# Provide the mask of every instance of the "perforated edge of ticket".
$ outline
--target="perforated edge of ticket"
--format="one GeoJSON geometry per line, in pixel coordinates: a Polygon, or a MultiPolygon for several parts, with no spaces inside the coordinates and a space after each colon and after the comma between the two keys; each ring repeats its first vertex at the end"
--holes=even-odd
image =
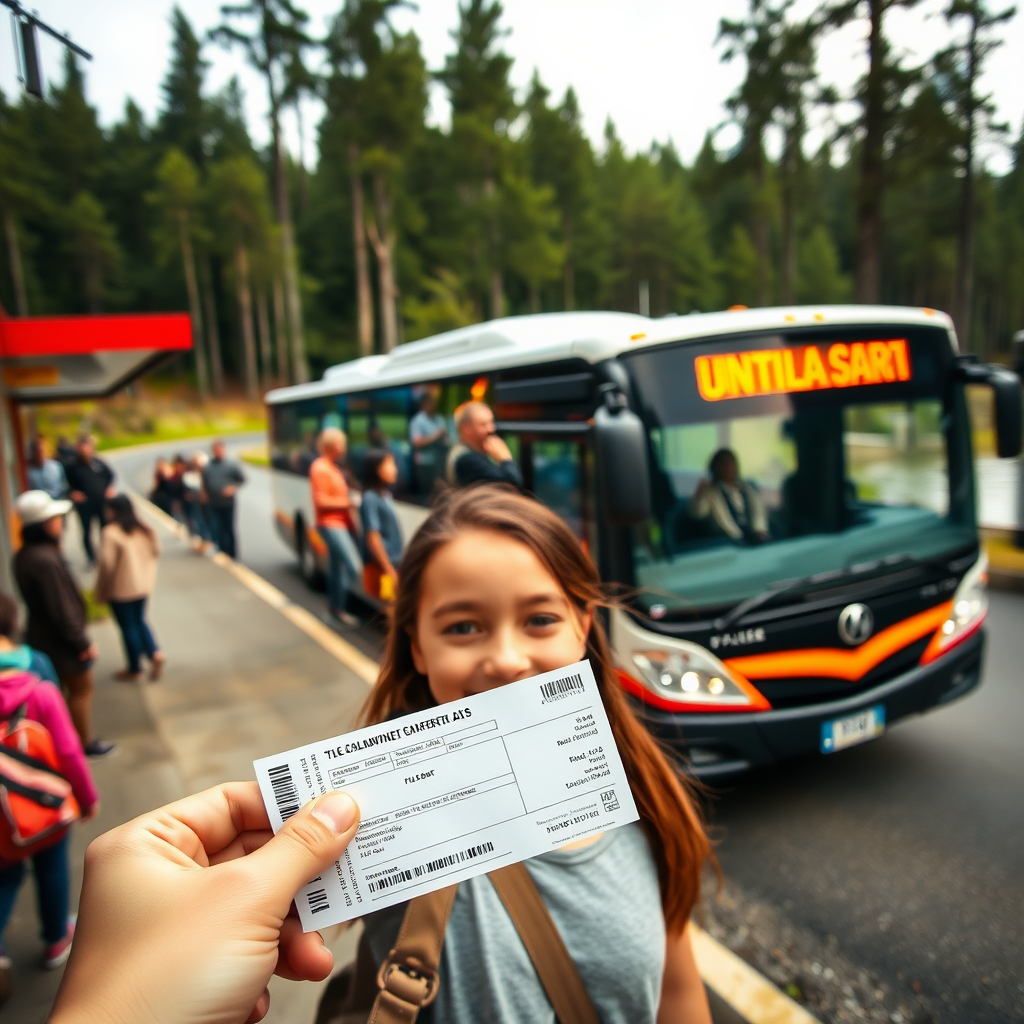
{"type": "Polygon", "coordinates": [[[638,815],[589,661],[584,661],[482,693],[253,762],[274,832],[305,803],[331,790],[346,790],[362,811],[358,833],[341,859],[299,891],[295,903],[305,931],[357,918],[408,899],[638,820],[638,815]]]}

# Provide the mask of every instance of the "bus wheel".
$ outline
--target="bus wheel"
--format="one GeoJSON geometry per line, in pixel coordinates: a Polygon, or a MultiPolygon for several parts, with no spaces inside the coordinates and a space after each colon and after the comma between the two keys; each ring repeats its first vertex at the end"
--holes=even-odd
{"type": "Polygon", "coordinates": [[[296,543],[300,572],[305,582],[311,589],[318,590],[323,589],[324,583],[324,577],[317,563],[316,555],[307,537],[305,524],[300,517],[296,517],[296,543]]]}

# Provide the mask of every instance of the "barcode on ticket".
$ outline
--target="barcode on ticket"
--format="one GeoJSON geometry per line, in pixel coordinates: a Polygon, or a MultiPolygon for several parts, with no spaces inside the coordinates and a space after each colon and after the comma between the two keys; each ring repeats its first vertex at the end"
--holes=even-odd
{"type": "Polygon", "coordinates": [[[330,909],[330,905],[327,897],[326,890],[322,888],[306,894],[309,907],[311,913],[314,914],[330,909]]]}
{"type": "Polygon", "coordinates": [[[487,842],[469,848],[465,850],[430,861],[411,869],[396,869],[384,876],[369,882],[369,889],[371,893],[385,890],[431,873],[474,859],[487,853],[493,852],[494,846],[492,842],[487,842]]]}
{"type": "Polygon", "coordinates": [[[278,810],[283,820],[287,820],[291,816],[298,812],[300,805],[296,787],[288,765],[286,764],[269,769],[268,774],[278,810]]]}
{"type": "Polygon", "coordinates": [[[575,674],[541,684],[539,688],[544,702],[558,699],[584,690],[584,683],[580,675],[575,674]]]}

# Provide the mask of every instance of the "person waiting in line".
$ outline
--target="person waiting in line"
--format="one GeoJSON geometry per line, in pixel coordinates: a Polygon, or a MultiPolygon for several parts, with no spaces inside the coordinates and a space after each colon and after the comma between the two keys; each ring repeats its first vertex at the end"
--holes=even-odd
{"type": "Polygon", "coordinates": [[[212,457],[202,472],[203,488],[207,498],[206,505],[213,541],[220,551],[233,559],[237,559],[236,516],[236,498],[239,487],[247,481],[238,461],[228,458],[225,443],[218,439],[211,445],[212,457]]]}
{"type": "Polygon", "coordinates": [[[142,679],[142,656],[147,657],[151,663],[150,677],[154,682],[160,678],[166,656],[159,650],[145,617],[146,603],[155,586],[160,545],[155,531],[138,519],[130,499],[124,495],[116,495],[108,501],[106,511],[107,524],[102,531],[94,596],[98,602],[108,603],[120,630],[127,662],[127,667],[114,674],[118,680],[133,682],[142,679]]]}
{"type": "Polygon", "coordinates": [[[416,493],[427,498],[432,492],[445,458],[447,443],[447,426],[445,418],[436,411],[437,400],[435,389],[431,388],[423,395],[419,411],[410,419],[408,431],[411,447],[416,493]]]}
{"type": "Polygon", "coordinates": [[[394,456],[391,452],[372,448],[364,455],[363,470],[364,490],[360,510],[363,532],[363,583],[366,594],[388,601],[393,600],[398,584],[398,566],[402,555],[403,541],[401,529],[395,511],[391,489],[397,480],[398,472],[394,456]]]}
{"type": "Polygon", "coordinates": [[[730,449],[722,448],[713,454],[708,465],[709,479],[702,479],[689,503],[689,513],[692,518],[705,524],[714,532],[738,543],[759,544],[769,540],[767,513],[758,491],[740,477],[738,460],[730,449]]]}
{"type": "Polygon", "coordinates": [[[447,465],[448,482],[454,486],[465,486],[482,482],[505,482],[522,489],[522,476],[507,444],[497,435],[493,412],[484,402],[470,401],[458,406],[454,416],[459,442],[448,454],[447,465]]]}
{"type": "Polygon", "coordinates": [[[358,552],[354,538],[355,527],[352,515],[350,491],[340,464],[347,452],[347,437],[339,427],[326,427],[319,436],[318,445],[319,457],[310,465],[309,475],[312,501],[317,529],[328,551],[328,611],[333,618],[349,626],[358,625],[358,619],[347,611],[347,598],[360,571],[358,552]]]}
{"type": "MultiPolygon", "coordinates": [[[[64,701],[52,680],[43,678],[33,670],[32,650],[14,642],[17,619],[17,605],[7,594],[0,595],[0,719],[13,720],[21,714],[26,720],[42,724],[51,737],[61,774],[69,782],[84,819],[93,818],[99,809],[98,795],[79,741],[64,701]]],[[[52,843],[31,856],[44,942],[43,967],[54,969],[64,963],[69,954],[75,926],[69,915],[70,888],[67,849],[68,832],[65,828],[52,843]]],[[[2,938],[25,874],[25,860],[7,861],[0,857],[0,972],[6,972],[11,966],[2,938]]]]}
{"type": "Polygon", "coordinates": [[[89,564],[96,562],[92,538],[92,525],[95,520],[102,529],[105,500],[116,492],[113,486],[115,474],[108,464],[96,456],[95,439],[88,435],[82,435],[77,444],[75,460],[65,469],[72,499],[81,522],[83,547],[89,564]]]}
{"type": "Polygon", "coordinates": [[[99,651],[86,632],[86,604],[60,550],[64,517],[71,507],[71,502],[54,500],[43,491],[33,490],[21,494],[15,502],[15,511],[22,525],[22,546],[14,557],[14,574],[28,613],[25,642],[49,657],[60,680],[76,730],[87,755],[95,759],[111,754],[116,748],[116,744],[91,736],[92,699],[95,686],[93,667],[99,651]]]}
{"type": "MultiPolygon", "coordinates": [[[[79,739],[64,701],[52,678],[45,676],[49,663],[32,649],[15,641],[18,613],[17,605],[9,595],[0,593],[0,720],[12,720],[21,711],[25,719],[42,724],[51,737],[61,773],[70,785],[84,821],[93,818],[99,810],[99,798],[79,739]]],[[[44,969],[55,969],[65,962],[70,952],[75,925],[69,916],[70,884],[68,862],[68,833],[66,829],[54,837],[54,842],[30,856],[42,928],[44,969]]],[[[0,974],[10,970],[11,964],[2,937],[11,916],[18,892],[25,876],[25,860],[7,861],[0,856],[0,974]]]]}
{"type": "Polygon", "coordinates": [[[55,499],[62,499],[67,496],[68,488],[66,473],[61,462],[51,456],[45,438],[37,437],[30,443],[27,470],[27,478],[30,489],[43,490],[55,499]]]}
{"type": "Polygon", "coordinates": [[[208,455],[200,450],[192,453],[187,467],[182,476],[182,504],[187,526],[191,535],[198,543],[204,550],[211,538],[207,519],[203,487],[202,472],[208,462],[208,455]]]}
{"type": "Polygon", "coordinates": [[[154,472],[153,487],[149,495],[149,500],[158,508],[169,516],[174,516],[174,488],[172,479],[174,470],[171,463],[165,458],[159,457],[156,461],[154,472]]]}

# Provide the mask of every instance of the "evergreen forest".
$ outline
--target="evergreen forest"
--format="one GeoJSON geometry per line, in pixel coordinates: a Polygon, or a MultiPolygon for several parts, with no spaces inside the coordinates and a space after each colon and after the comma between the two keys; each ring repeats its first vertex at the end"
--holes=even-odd
{"type": "Polygon", "coordinates": [[[345,0],[325,37],[314,37],[299,0],[238,0],[202,38],[179,9],[172,11],[173,48],[158,116],[151,124],[130,99],[119,122],[103,128],[88,100],[82,66],[68,53],[61,82],[40,98],[0,96],[0,302],[9,315],[166,310],[190,311],[195,341],[193,374],[202,395],[240,388],[253,398],[270,384],[310,380],[328,365],[479,320],[537,311],[612,309],[664,315],[782,303],[880,302],[940,308],[953,314],[962,345],[983,358],[1007,360],[1013,333],[1024,328],[1024,130],[1003,124],[979,79],[1014,9],[992,9],[987,0],[948,0],[944,49],[915,66],[889,42],[886,15],[917,0],[827,0],[805,21],[792,17],[792,0],[750,0],[743,20],[721,22],[715,45],[722,60],[741,62],[746,72],[722,115],[740,129],[732,149],[717,145],[713,129],[689,166],[668,143],[630,154],[609,120],[600,139],[587,138],[575,92],[553,96],[537,71],[524,93],[513,89],[501,0],[463,0],[444,66],[428,68],[416,35],[394,27],[401,0],[345,0]],[[270,145],[253,145],[237,79],[212,92],[205,78],[223,47],[244,53],[267,89],[270,145]],[[851,97],[823,85],[817,53],[825,36],[853,20],[863,25],[867,71],[851,97]],[[323,99],[323,120],[299,130],[315,133],[317,161],[306,167],[283,143],[281,125],[308,95],[323,99]],[[822,112],[855,109],[846,122],[836,113],[826,143],[809,152],[807,125],[822,112]],[[452,118],[442,129],[427,122],[428,91],[435,82],[446,91],[452,118]],[[977,154],[1005,145],[1011,169],[995,176],[977,154]]]}

